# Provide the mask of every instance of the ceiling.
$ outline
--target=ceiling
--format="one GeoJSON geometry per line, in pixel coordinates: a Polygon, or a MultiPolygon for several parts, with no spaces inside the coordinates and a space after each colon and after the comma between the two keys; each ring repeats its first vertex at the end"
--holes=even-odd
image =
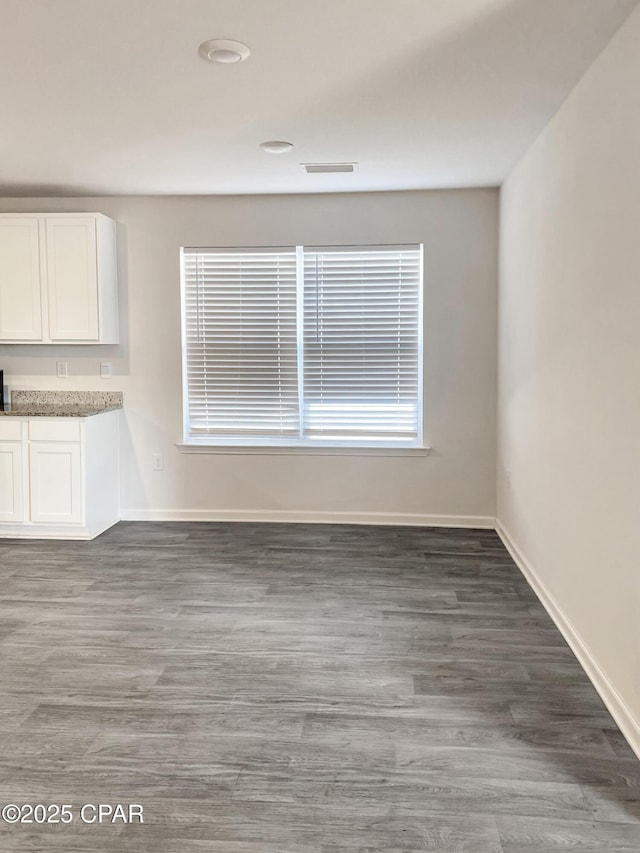
{"type": "Polygon", "coordinates": [[[0,0],[0,192],[4,195],[141,194],[214,194],[405,189],[499,185],[639,0],[0,0]],[[198,56],[198,44],[213,37],[237,39],[252,47],[249,59],[237,65],[209,64],[198,56]],[[306,174],[300,162],[358,162],[353,174],[306,174]],[[291,141],[295,147],[287,154],[271,155],[259,150],[258,143],[274,139],[291,141]]]}

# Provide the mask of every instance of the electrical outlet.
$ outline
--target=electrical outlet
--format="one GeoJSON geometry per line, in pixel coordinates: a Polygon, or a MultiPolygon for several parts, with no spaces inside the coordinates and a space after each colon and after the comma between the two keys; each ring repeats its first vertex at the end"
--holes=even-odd
{"type": "Polygon", "coordinates": [[[153,463],[153,470],[160,471],[164,470],[164,466],[163,455],[160,453],[154,453],[152,457],[153,463]]]}
{"type": "Polygon", "coordinates": [[[57,376],[63,378],[67,378],[69,374],[68,373],[68,362],[64,361],[57,361],[56,366],[57,376]]]}
{"type": "Polygon", "coordinates": [[[112,363],[108,362],[100,362],[100,376],[109,378],[113,376],[112,367],[112,363]]]}

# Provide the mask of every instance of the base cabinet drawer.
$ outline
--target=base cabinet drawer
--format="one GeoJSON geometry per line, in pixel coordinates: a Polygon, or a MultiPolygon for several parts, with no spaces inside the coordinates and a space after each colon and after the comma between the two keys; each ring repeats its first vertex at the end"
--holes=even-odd
{"type": "Polygon", "coordinates": [[[23,482],[23,444],[19,441],[0,441],[0,522],[19,523],[24,521],[23,482]]]}
{"type": "Polygon", "coordinates": [[[18,420],[10,418],[4,418],[0,417],[0,441],[11,441],[20,442],[22,439],[22,425],[18,420]]]}
{"type": "Polygon", "coordinates": [[[34,523],[78,524],[83,523],[82,464],[80,444],[47,442],[32,442],[29,447],[30,489],[30,520],[34,523]]]}
{"type": "Polygon", "coordinates": [[[30,441],[43,441],[52,442],[56,441],[65,442],[79,442],[81,439],[81,430],[79,421],[62,418],[54,418],[52,419],[43,419],[33,420],[29,422],[29,437],[30,441]]]}

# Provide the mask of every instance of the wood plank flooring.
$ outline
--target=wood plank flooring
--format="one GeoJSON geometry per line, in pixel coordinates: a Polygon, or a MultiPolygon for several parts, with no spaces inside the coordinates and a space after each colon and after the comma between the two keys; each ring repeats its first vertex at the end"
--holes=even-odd
{"type": "Polygon", "coordinates": [[[427,850],[454,853],[640,852],[640,767],[584,673],[493,532],[352,526],[122,523],[92,543],[0,541],[0,803],[71,803],[77,815],[72,825],[0,825],[0,850],[141,853],[407,853],[427,850]],[[89,825],[80,822],[76,812],[83,803],[143,804],[145,824],[89,825]]]}

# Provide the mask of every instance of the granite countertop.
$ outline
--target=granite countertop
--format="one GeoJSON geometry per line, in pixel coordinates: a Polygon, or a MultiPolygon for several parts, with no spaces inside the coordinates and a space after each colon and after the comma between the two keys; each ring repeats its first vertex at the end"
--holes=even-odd
{"type": "Polygon", "coordinates": [[[36,391],[14,390],[11,395],[11,406],[0,412],[0,416],[29,417],[87,417],[122,408],[123,404],[123,397],[122,392],[65,391],[36,391]]]}

